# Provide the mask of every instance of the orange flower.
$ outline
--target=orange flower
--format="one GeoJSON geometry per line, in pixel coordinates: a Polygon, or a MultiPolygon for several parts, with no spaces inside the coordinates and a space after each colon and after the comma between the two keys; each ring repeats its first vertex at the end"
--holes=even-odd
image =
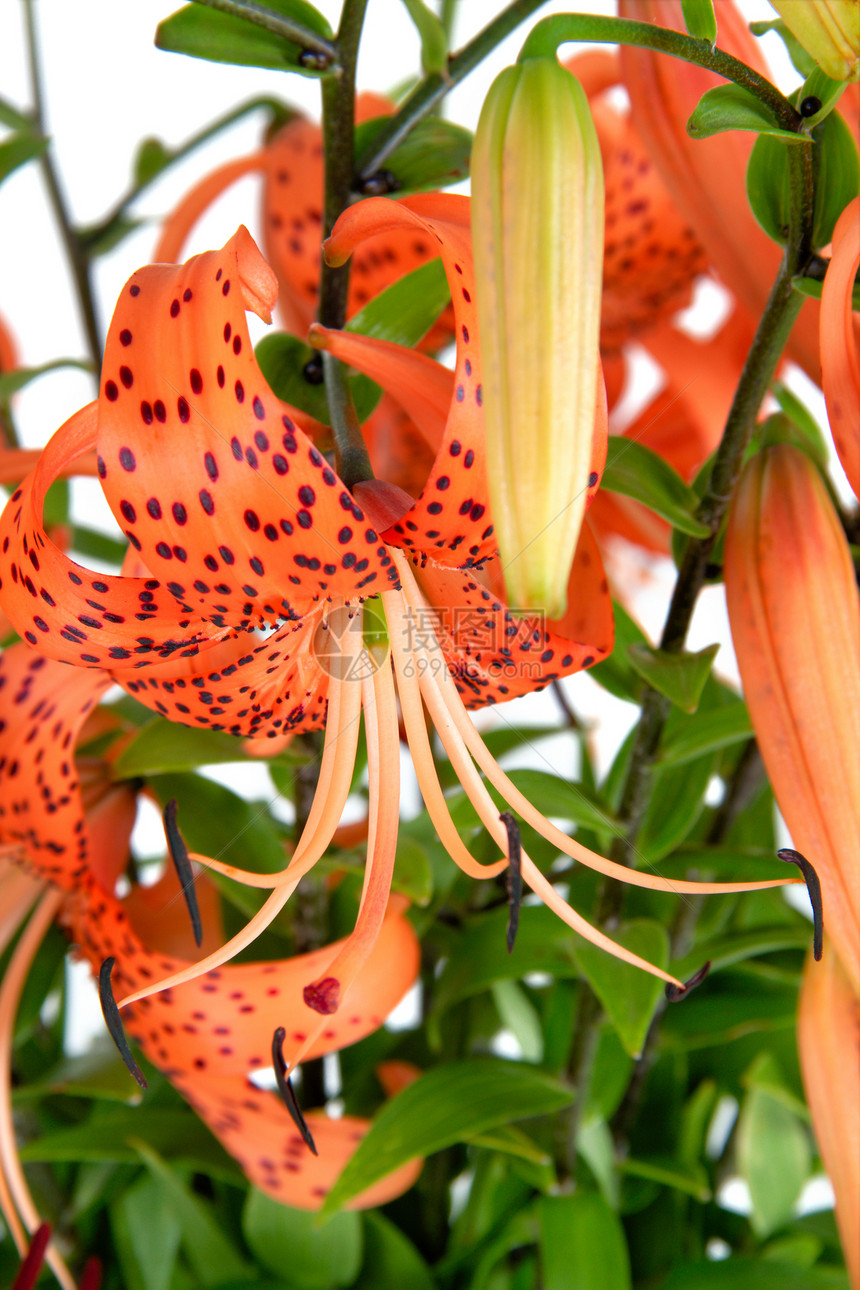
{"type": "Polygon", "coordinates": [[[857,340],[852,320],[852,293],[860,258],[860,197],[849,204],[839,218],[833,235],[833,255],[825,277],[821,300],[820,337],[823,386],[834,443],[846,474],[856,496],[860,497],[860,363],[858,359],[857,340]]]}
{"type": "Polygon", "coordinates": [[[860,987],[860,884],[857,880],[857,858],[860,853],[860,760],[857,756],[857,734],[860,727],[860,603],[848,546],[825,487],[810,459],[800,450],[782,443],[759,454],[747,466],[732,508],[725,545],[725,580],[731,628],[747,704],[770,781],[796,847],[816,866],[822,885],[825,925],[856,993],[860,987]]]}
{"type": "Polygon", "coordinates": [[[805,1088],[821,1155],[833,1185],[836,1201],[836,1216],[853,1290],[860,1288],[860,1102],[860,1004],[831,942],[825,937],[822,962],[808,961],[801,991],[799,1017],[799,1049],[805,1088]]]}

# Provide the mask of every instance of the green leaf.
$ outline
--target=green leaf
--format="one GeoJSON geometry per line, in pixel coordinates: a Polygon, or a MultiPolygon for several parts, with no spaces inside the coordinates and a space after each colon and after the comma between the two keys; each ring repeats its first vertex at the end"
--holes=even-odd
{"type": "Polygon", "coordinates": [[[21,368],[0,374],[0,401],[7,401],[20,390],[34,380],[52,371],[70,368],[77,369],[88,373],[92,372],[92,364],[69,358],[60,358],[35,367],[21,368]]]}
{"type": "Polygon", "coordinates": [[[128,1141],[137,1151],[143,1163],[162,1191],[181,1229],[182,1245],[187,1259],[195,1274],[195,1284],[204,1287],[215,1286],[227,1277],[241,1277],[249,1274],[251,1269],[235,1248],[209,1210],[181,1179],[173,1169],[145,1142],[132,1138],[128,1141]]]}
{"type": "MultiPolygon", "coordinates": [[[[470,156],[473,136],[467,129],[438,117],[426,117],[417,124],[386,160],[385,169],[391,172],[398,184],[398,196],[413,192],[439,189],[458,183],[468,177],[470,156]]],[[[362,123],[357,127],[355,137],[357,158],[372,148],[374,138],[385,126],[389,118],[381,117],[362,123]]]]}
{"type": "Polygon", "coordinates": [[[694,713],[697,709],[702,692],[711,672],[713,661],[720,647],[717,643],[696,653],[670,653],[642,644],[634,643],[628,647],[627,656],[634,669],[656,690],[685,712],[694,713]]]}
{"type": "Polygon", "coordinates": [[[763,1050],[756,1057],[742,1078],[742,1084],[747,1090],[758,1089],[779,1102],[796,1116],[804,1123],[809,1124],[811,1120],[810,1112],[806,1104],[791,1088],[780,1064],[771,1051],[763,1050]]]}
{"type": "Polygon", "coordinates": [[[145,224],[146,220],[118,214],[106,223],[101,223],[81,228],[78,235],[89,256],[94,257],[106,254],[113,250],[130,234],[145,224]]]}
{"type": "Polygon", "coordinates": [[[597,1192],[578,1191],[574,1196],[542,1197],[537,1206],[540,1224],[539,1244],[543,1290],[630,1290],[632,1283],[626,1239],[618,1216],[597,1192]]]}
{"type": "Polygon", "coordinates": [[[662,1283],[660,1290],[745,1290],[749,1287],[755,1290],[850,1290],[847,1274],[838,1268],[823,1266],[803,1269],[791,1264],[759,1259],[731,1257],[720,1262],[706,1261],[681,1264],[675,1267],[666,1281],[662,1283]]]}
{"type": "MultiPolygon", "coordinates": [[[[194,4],[187,6],[160,23],[156,31],[155,44],[157,48],[215,62],[267,68],[315,76],[332,74],[335,69],[329,68],[322,72],[303,66],[299,61],[301,46],[242,18],[194,4]]],[[[266,7],[283,17],[300,22],[327,40],[333,40],[333,33],[326,19],[310,4],[302,0],[267,0],[266,7]]]]}
{"type": "Polygon", "coordinates": [[[189,850],[221,859],[229,863],[264,873],[276,872],[285,867],[285,855],[278,827],[264,804],[243,799],[222,785],[194,774],[171,773],[153,776],[149,785],[162,808],[174,797],[179,803],[178,824],[189,850]]]}
{"type": "Polygon", "coordinates": [[[110,767],[115,781],[170,772],[193,770],[199,766],[248,760],[243,752],[243,741],[225,733],[187,727],[156,717],[140,729],[123,748],[110,767]]]}
{"type": "Polygon", "coordinates": [[[762,955],[787,950],[806,950],[811,943],[811,929],[799,924],[774,927],[766,926],[758,927],[749,932],[736,931],[729,935],[699,942],[695,949],[673,965],[673,971],[684,980],[706,961],[710,961],[714,972],[762,955]]]}
{"type": "Polygon", "coordinates": [[[770,109],[754,95],[739,85],[728,83],[706,91],[696,106],[687,122],[687,133],[694,139],[706,138],[718,133],[735,129],[776,136],[788,142],[804,142],[805,136],[779,128],[770,109]]]}
{"type": "Polygon", "coordinates": [[[421,54],[422,68],[426,76],[435,73],[443,74],[447,68],[448,52],[448,41],[444,25],[439,17],[421,0],[402,0],[418,32],[421,42],[421,54]]]}
{"type": "Polygon", "coordinates": [[[754,735],[746,704],[736,701],[728,706],[697,714],[696,720],[676,728],[665,738],[659,756],[659,764],[664,767],[678,767],[706,753],[721,750],[746,741],[754,735]]]}
{"type": "MultiPolygon", "coordinates": [[[[820,300],[822,293],[823,282],[817,278],[807,277],[793,278],[792,285],[795,290],[807,297],[820,300]]],[[[860,285],[855,283],[852,292],[852,311],[860,312],[860,285]]]]}
{"type": "Polygon", "coordinates": [[[800,433],[801,444],[812,457],[822,470],[826,472],[828,465],[829,457],[826,439],[813,415],[797,395],[781,382],[775,382],[772,392],[781,410],[791,421],[800,433]]]}
{"type": "Polygon", "coordinates": [[[540,1018],[536,1009],[519,983],[511,979],[505,979],[494,982],[491,988],[492,995],[502,1025],[513,1034],[520,1046],[523,1061],[539,1063],[543,1060],[543,1038],[540,1018]]]}
{"type": "Polygon", "coordinates": [[[706,754],[688,762],[682,770],[660,767],[654,775],[651,794],[640,831],[637,845],[641,859],[653,864],[661,860],[676,848],[691,832],[704,807],[704,798],[715,764],[713,755],[706,754]]]}
{"type": "Polygon", "coordinates": [[[333,1211],[402,1164],[510,1122],[558,1111],[572,1100],[569,1087],[529,1066],[488,1057],[478,1057],[433,1068],[382,1107],[371,1127],[326,1200],[322,1213],[333,1211]]]}
{"type": "Polygon", "coordinates": [[[49,1094],[104,1100],[138,1105],[141,1100],[140,1090],[129,1078],[128,1070],[111,1042],[97,1044],[79,1057],[66,1057],[40,1081],[26,1084],[15,1090],[13,1101],[32,1101],[49,1094]]]}
{"type": "Polygon", "coordinates": [[[818,112],[805,118],[807,129],[813,128],[827,115],[834,110],[847,86],[847,81],[830,78],[819,66],[814,65],[806,76],[803,86],[794,93],[793,100],[797,108],[808,97],[817,98],[822,105],[818,112]]]}
{"type": "MultiPolygon", "coordinates": [[[[411,348],[421,340],[450,300],[450,294],[441,260],[435,259],[401,278],[379,294],[347,323],[347,330],[385,340],[411,348]]],[[[266,379],[277,396],[328,426],[330,420],[324,384],[310,384],[302,373],[309,362],[318,363],[320,353],[304,342],[285,333],[277,333],[263,338],[256,348],[256,357],[266,379]]],[[[377,406],[382,393],[381,388],[363,374],[353,374],[348,378],[359,421],[364,422],[377,406]]]]}
{"type": "Polygon", "coordinates": [[[527,1135],[515,1126],[505,1125],[470,1138],[470,1144],[528,1161],[533,1164],[546,1168],[552,1164],[552,1157],[547,1151],[540,1147],[527,1135]]]}
{"type": "Polygon", "coordinates": [[[626,1157],[620,1161],[620,1169],[625,1175],[649,1180],[689,1195],[704,1204],[713,1198],[705,1169],[699,1162],[687,1164],[682,1163],[668,1156],[654,1156],[645,1158],[636,1158],[626,1157]]]}
{"type": "MultiPolygon", "coordinates": [[[[628,1054],[635,1058],[640,1056],[656,1005],[664,987],[660,979],[615,958],[607,952],[579,938],[574,951],[581,972],[597,996],[628,1054]]],[[[612,939],[656,966],[665,969],[669,960],[669,939],[665,928],[653,920],[641,919],[624,923],[612,939]]]]}
{"type": "Polygon", "coordinates": [[[695,537],[706,537],[710,531],[693,516],[699,500],[693,491],[664,459],[637,441],[620,436],[610,436],[606,466],[601,486],[611,491],[621,493],[641,502],[681,531],[695,537]]]}
{"type": "Polygon", "coordinates": [[[784,1225],[791,1217],[802,1187],[810,1172],[811,1152],[807,1130],[794,1113],[768,1093],[754,1087],[745,1098],[739,1117],[737,1133],[737,1153],[740,1170],[749,1187],[752,1206],[751,1223],[756,1234],[762,1239],[784,1225]]]}
{"type": "Polygon", "coordinates": [[[18,168],[44,153],[48,145],[48,140],[32,132],[32,130],[18,132],[0,143],[0,184],[18,168]]]}
{"type": "Polygon", "coordinates": [[[642,688],[641,679],[630,665],[627,655],[628,647],[635,642],[645,643],[646,639],[641,630],[620,603],[613,601],[615,628],[614,647],[611,656],[590,669],[589,675],[616,697],[638,703],[642,688]]]}
{"type": "Polygon", "coordinates": [[[290,1285],[306,1290],[327,1290],[352,1284],[361,1268],[363,1248],[362,1222],[358,1214],[351,1211],[339,1212],[322,1226],[314,1212],[296,1209],[281,1204],[257,1189],[252,1189],[247,1197],[242,1216],[242,1230],[248,1245],[262,1266],[283,1275],[288,1271],[290,1285]]]}
{"type": "Polygon", "coordinates": [[[0,97],[0,123],[17,132],[25,132],[34,130],[34,122],[31,116],[17,108],[6,99],[0,97]]]}
{"type": "MultiPolygon", "coordinates": [[[[428,1267],[414,1246],[395,1225],[380,1212],[371,1210],[364,1214],[364,1260],[362,1264],[360,1279],[356,1284],[377,1290],[435,1290],[436,1284],[428,1267]]],[[[322,1231],[329,1231],[327,1225],[322,1231]]]]}
{"type": "Polygon", "coordinates": [[[166,1189],[153,1178],[144,1176],[141,1181],[121,1195],[110,1207],[111,1226],[127,1290],[170,1290],[177,1255],[181,1238],[181,1227],[166,1189]]]}
{"type": "Polygon", "coordinates": [[[160,139],[151,136],[142,140],[138,146],[137,152],[133,161],[132,172],[135,186],[140,187],[148,183],[172,161],[173,154],[160,139]]]}
{"type": "Polygon", "coordinates": [[[848,124],[838,112],[832,112],[813,128],[812,136],[816,144],[815,151],[818,165],[814,193],[814,211],[812,243],[815,248],[826,246],[832,239],[834,228],[842,212],[860,191],[860,160],[857,143],[848,124]]]}
{"type": "Polygon", "coordinates": [[[691,36],[705,41],[712,47],[716,44],[717,36],[717,24],[713,0],[681,0],[683,17],[687,31],[691,36]]]}

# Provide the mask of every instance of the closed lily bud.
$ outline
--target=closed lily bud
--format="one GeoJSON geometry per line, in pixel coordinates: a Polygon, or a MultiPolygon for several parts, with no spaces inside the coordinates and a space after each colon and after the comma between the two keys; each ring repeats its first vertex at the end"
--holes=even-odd
{"type": "Polygon", "coordinates": [[[771,0],[772,5],[801,45],[827,75],[836,80],[855,79],[860,65],[860,0],[771,0]]]}
{"type": "Polygon", "coordinates": [[[483,391],[490,501],[509,600],[517,608],[545,611],[550,618],[560,618],[566,607],[568,577],[589,493],[598,481],[593,462],[596,417],[602,415],[603,389],[598,347],[603,258],[604,194],[600,148],[585,93],[579,83],[553,59],[536,58],[506,69],[492,85],[480,118],[472,154],[472,230],[484,378],[483,391]]]}
{"type": "Polygon", "coordinates": [[[824,484],[811,460],[800,449],[781,443],[762,452],[747,465],[732,507],[725,544],[725,582],[732,635],[750,716],[776,799],[797,849],[816,867],[822,887],[824,924],[856,993],[860,993],[860,763],[856,752],[860,720],[860,602],[848,545],[824,484]]]}
{"type": "Polygon", "coordinates": [[[860,1288],[860,1001],[851,987],[833,946],[825,938],[822,962],[808,961],[800,995],[798,1040],[805,1090],[821,1155],[834,1189],[836,1216],[853,1290],[860,1288]]]}

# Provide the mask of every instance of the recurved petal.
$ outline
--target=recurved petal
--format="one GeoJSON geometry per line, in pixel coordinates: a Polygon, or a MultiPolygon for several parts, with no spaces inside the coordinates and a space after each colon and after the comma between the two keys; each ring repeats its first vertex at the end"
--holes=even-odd
{"type": "Polygon", "coordinates": [[[99,400],[98,436],[99,470],[104,492],[120,525],[145,562],[187,609],[222,627],[270,623],[303,613],[315,600],[332,595],[361,596],[389,579],[390,559],[349,492],[294,420],[294,410],[273,397],[257,367],[244,316],[249,308],[268,320],[276,289],[274,277],[245,229],[240,228],[223,250],[196,256],[184,266],[148,266],[134,275],[121,294],[108,337],[99,400]]]}
{"type": "Polygon", "coordinates": [[[823,387],[832,434],[839,457],[855,495],[860,497],[860,361],[858,357],[857,338],[852,319],[852,295],[855,278],[860,261],[860,197],[843,210],[834,231],[833,253],[822,290],[820,324],[821,360],[823,387]]]}
{"type": "Polygon", "coordinates": [[[83,721],[112,683],[104,673],[90,669],[73,669],[37,654],[21,642],[6,648],[0,656],[0,687],[4,719],[0,720],[0,843],[15,848],[35,872],[59,886],[72,889],[81,881],[90,860],[90,838],[85,820],[74,756],[75,743],[83,721]]]}

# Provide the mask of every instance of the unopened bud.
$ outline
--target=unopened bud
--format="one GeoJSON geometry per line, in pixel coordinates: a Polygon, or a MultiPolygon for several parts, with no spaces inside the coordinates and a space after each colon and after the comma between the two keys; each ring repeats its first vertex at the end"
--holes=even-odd
{"type": "Polygon", "coordinates": [[[779,13],[789,30],[826,75],[837,81],[856,79],[860,68],[860,0],[771,0],[774,9],[779,13]]]}
{"type": "Polygon", "coordinates": [[[536,57],[504,71],[492,85],[482,110],[472,154],[472,228],[482,355],[489,492],[509,603],[560,617],[565,611],[568,577],[586,505],[601,371],[598,349],[603,256],[604,190],[600,148],[585,94],[577,80],[553,59],[536,57]]]}

